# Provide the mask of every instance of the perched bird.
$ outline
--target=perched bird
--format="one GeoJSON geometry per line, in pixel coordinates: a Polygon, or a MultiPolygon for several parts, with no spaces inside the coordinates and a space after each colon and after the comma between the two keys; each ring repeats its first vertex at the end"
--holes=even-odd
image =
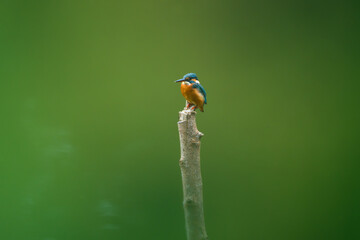
{"type": "Polygon", "coordinates": [[[208,104],[207,103],[206,93],[205,90],[198,80],[198,79],[195,73],[189,73],[183,76],[183,78],[176,81],[174,82],[182,82],[181,85],[181,92],[184,97],[187,101],[187,104],[186,109],[189,109],[194,110],[198,107],[203,113],[204,111],[204,104],[208,104]]]}

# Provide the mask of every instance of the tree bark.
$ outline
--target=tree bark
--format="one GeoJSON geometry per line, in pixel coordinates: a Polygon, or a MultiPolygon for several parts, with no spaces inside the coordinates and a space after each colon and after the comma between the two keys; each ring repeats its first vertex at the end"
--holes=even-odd
{"type": "Polygon", "coordinates": [[[179,113],[179,119],[178,126],[180,138],[181,154],[181,158],[179,162],[181,170],[184,198],[183,203],[185,214],[185,218],[187,234],[187,240],[204,240],[208,239],[205,227],[203,204],[202,181],[200,165],[200,138],[204,135],[198,131],[196,124],[196,111],[184,110],[179,113]]]}

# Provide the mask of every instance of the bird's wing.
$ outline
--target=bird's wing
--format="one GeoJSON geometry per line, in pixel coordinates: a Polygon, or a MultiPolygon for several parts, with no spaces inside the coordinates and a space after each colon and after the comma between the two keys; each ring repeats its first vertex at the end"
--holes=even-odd
{"type": "Polygon", "coordinates": [[[202,85],[199,83],[195,83],[191,86],[194,88],[198,89],[200,93],[204,96],[204,103],[207,104],[207,101],[206,92],[202,85]]]}

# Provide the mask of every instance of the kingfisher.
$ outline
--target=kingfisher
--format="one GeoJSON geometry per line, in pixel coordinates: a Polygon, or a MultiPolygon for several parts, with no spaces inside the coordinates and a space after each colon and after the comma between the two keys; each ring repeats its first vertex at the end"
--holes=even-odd
{"type": "Polygon", "coordinates": [[[206,92],[205,90],[198,80],[197,75],[194,73],[187,73],[189,74],[185,74],[183,78],[175,81],[176,82],[181,82],[181,92],[185,99],[186,99],[187,103],[186,109],[194,110],[195,111],[197,107],[198,109],[199,107],[200,111],[204,112],[204,104],[207,104],[206,92]]]}

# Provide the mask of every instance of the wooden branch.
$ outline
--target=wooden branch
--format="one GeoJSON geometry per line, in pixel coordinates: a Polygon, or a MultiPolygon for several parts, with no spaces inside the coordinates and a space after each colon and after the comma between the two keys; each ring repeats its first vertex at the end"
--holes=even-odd
{"type": "Polygon", "coordinates": [[[203,204],[202,181],[200,165],[200,138],[204,135],[198,131],[196,124],[196,111],[184,110],[179,113],[179,119],[178,126],[180,138],[181,154],[180,165],[182,178],[184,198],[183,205],[184,206],[187,235],[187,240],[204,240],[208,239],[205,227],[203,204]]]}

